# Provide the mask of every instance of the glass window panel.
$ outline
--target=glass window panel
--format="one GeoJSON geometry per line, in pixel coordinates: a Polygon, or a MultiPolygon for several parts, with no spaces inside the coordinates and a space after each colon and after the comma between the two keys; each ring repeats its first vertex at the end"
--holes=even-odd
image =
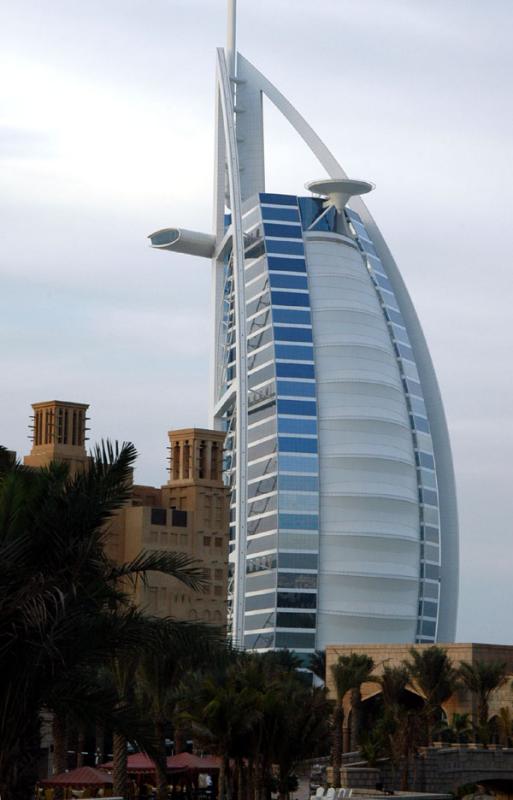
{"type": "Polygon", "coordinates": [[[430,428],[427,419],[414,415],[411,417],[413,425],[415,429],[425,433],[430,433],[430,428]]]}
{"type": "Polygon", "coordinates": [[[280,492],[279,503],[280,511],[284,512],[309,511],[318,512],[319,508],[319,501],[318,494],[284,493],[280,492]]]}
{"type": "MultiPolygon", "coordinates": [[[[271,515],[248,521],[247,526],[248,536],[254,535],[268,531],[275,530],[277,527],[277,518],[275,514],[271,514],[271,515]]],[[[269,549],[269,543],[266,543],[266,549],[269,549]]],[[[265,549],[259,545],[259,551],[265,549]]],[[[257,552],[254,548],[251,552],[257,552]]]]}
{"type": "Polygon", "coordinates": [[[420,493],[420,498],[421,502],[434,506],[437,506],[438,502],[438,498],[437,493],[428,489],[421,488],[420,493]]]}
{"type": "Polygon", "coordinates": [[[319,491],[319,480],[316,476],[293,475],[280,475],[279,482],[280,490],[297,491],[319,491]]]}
{"type": "Polygon", "coordinates": [[[425,601],[423,603],[423,612],[422,612],[424,616],[432,617],[437,618],[438,607],[437,603],[425,601]]]}
{"type": "Polygon", "coordinates": [[[273,319],[275,323],[288,323],[300,325],[301,324],[311,324],[311,314],[309,310],[291,309],[284,308],[280,309],[273,309],[273,319]]]}
{"type": "Polygon", "coordinates": [[[265,254],[264,240],[259,231],[251,234],[245,244],[245,259],[255,259],[260,257],[265,254]]]}
{"type": "Polygon", "coordinates": [[[399,342],[396,342],[396,347],[401,357],[407,359],[411,361],[415,361],[412,349],[408,346],[399,342]]]}
{"type": "Polygon", "coordinates": [[[250,441],[255,441],[266,436],[275,432],[276,428],[276,418],[274,417],[269,420],[263,422],[263,423],[248,429],[248,437],[250,441]]]}
{"type": "Polygon", "coordinates": [[[265,273],[255,280],[248,286],[246,286],[246,297],[249,299],[256,296],[261,293],[263,289],[267,289],[269,285],[269,277],[266,271],[265,273]]]}
{"type": "Polygon", "coordinates": [[[269,459],[249,466],[248,467],[248,480],[254,479],[254,478],[267,475],[276,471],[277,465],[276,456],[269,459]]]}
{"type": "Polygon", "coordinates": [[[248,504],[248,516],[251,517],[257,514],[260,514],[275,510],[277,506],[277,495],[273,494],[263,498],[258,498],[248,504]]]}
{"type": "Polygon", "coordinates": [[[439,524],[439,518],[438,509],[434,507],[425,506],[423,509],[423,518],[425,523],[429,525],[438,526],[439,524]]]}
{"type": "Polygon", "coordinates": [[[247,574],[263,572],[264,571],[275,570],[277,563],[277,557],[276,553],[249,558],[246,560],[246,572],[247,574]]]}
{"type": "Polygon", "coordinates": [[[274,633],[259,633],[257,634],[249,634],[244,636],[244,647],[248,649],[261,649],[272,648],[274,645],[274,633]]]}
{"type": "Polygon", "coordinates": [[[263,206],[261,208],[262,218],[265,220],[299,221],[299,214],[297,209],[263,206]]]}
{"type": "Polygon", "coordinates": [[[302,550],[317,550],[319,546],[319,537],[318,533],[309,533],[301,531],[288,531],[286,532],[280,531],[279,536],[279,549],[302,550]]]}
{"type": "Polygon", "coordinates": [[[313,435],[317,434],[317,419],[305,419],[290,417],[284,417],[280,416],[278,419],[278,429],[280,433],[300,433],[313,435]]]}
{"type": "Polygon", "coordinates": [[[413,395],[418,395],[416,396],[422,397],[423,396],[421,387],[419,383],[409,378],[403,378],[403,383],[407,392],[413,395]]]}
{"type": "Polygon", "coordinates": [[[302,225],[305,230],[309,228],[317,217],[324,212],[324,205],[321,199],[310,197],[300,197],[298,200],[299,207],[301,214],[302,225]]]}
{"type": "Polygon", "coordinates": [[[390,320],[391,322],[396,323],[401,326],[405,327],[404,319],[400,311],[398,311],[392,308],[386,307],[386,315],[390,320]]]}
{"type": "Polygon", "coordinates": [[[283,648],[294,649],[298,648],[307,649],[305,648],[313,649],[315,646],[315,634],[303,633],[295,633],[277,632],[275,639],[277,648],[283,648]]]}
{"type": "Polygon", "coordinates": [[[248,385],[250,389],[252,389],[274,378],[274,362],[256,371],[251,373],[248,377],[248,385]]]}
{"type": "Polygon", "coordinates": [[[420,481],[423,486],[435,489],[437,488],[435,473],[428,470],[422,469],[418,472],[420,472],[420,481]]]}
{"type": "Polygon", "coordinates": [[[248,484],[248,498],[254,497],[268,492],[273,491],[277,488],[277,483],[278,479],[277,474],[271,477],[258,480],[252,483],[248,484]]]}
{"type": "Polygon", "coordinates": [[[302,241],[285,240],[281,240],[266,238],[265,243],[267,253],[272,254],[281,254],[281,253],[289,255],[304,255],[304,247],[302,241]]]}
{"type": "Polygon", "coordinates": [[[274,611],[270,612],[266,612],[262,614],[245,614],[244,627],[246,631],[270,628],[274,627],[276,615],[274,611]]]}
{"type": "Polygon", "coordinates": [[[279,359],[305,361],[313,361],[313,348],[309,346],[290,345],[276,344],[275,349],[276,358],[279,359]]]}
{"type": "Polygon", "coordinates": [[[427,417],[426,407],[423,399],[419,397],[410,397],[410,404],[413,412],[422,416],[427,417]]]}
{"type": "Polygon", "coordinates": [[[245,610],[247,611],[265,609],[274,609],[276,601],[276,592],[270,592],[252,596],[246,596],[245,601],[245,610]]]}
{"type": "Polygon", "coordinates": [[[276,617],[276,626],[283,628],[315,628],[316,624],[316,614],[307,612],[303,613],[295,613],[279,612],[276,617]]]}
{"type": "Polygon", "coordinates": [[[277,394],[280,396],[290,396],[311,397],[315,397],[316,393],[316,387],[314,382],[309,383],[298,381],[278,381],[277,386],[277,394]]]}
{"type": "Polygon", "coordinates": [[[306,276],[300,275],[293,275],[271,272],[269,277],[270,283],[272,289],[278,289],[282,288],[287,289],[308,289],[307,280],[306,276]]]}
{"type": "Polygon", "coordinates": [[[284,455],[280,454],[279,459],[279,466],[280,472],[295,472],[318,473],[318,456],[316,455],[308,456],[294,455],[284,455]]]}
{"type": "Polygon", "coordinates": [[[273,272],[291,272],[305,274],[306,272],[306,263],[304,257],[289,257],[281,255],[269,255],[267,259],[268,269],[273,272]]]}
{"type": "Polygon", "coordinates": [[[250,354],[252,350],[256,350],[272,341],[273,337],[273,330],[271,326],[265,329],[256,333],[247,339],[247,346],[248,354],[250,354]]]}
{"type": "Polygon", "coordinates": [[[434,637],[436,634],[436,622],[423,620],[422,623],[422,634],[426,636],[430,636],[434,637]]]}
{"type": "Polygon", "coordinates": [[[273,343],[271,342],[268,346],[264,347],[264,349],[255,354],[248,357],[247,363],[248,367],[248,371],[250,371],[269,362],[274,360],[273,352],[273,343]]]}
{"type": "Polygon", "coordinates": [[[294,363],[288,363],[278,362],[276,365],[276,373],[277,377],[296,377],[309,378],[313,379],[315,377],[314,366],[309,364],[294,363]]]}
{"type": "Polygon", "coordinates": [[[300,224],[284,224],[269,222],[265,222],[263,226],[265,237],[275,237],[291,239],[302,239],[302,230],[300,224]]]}
{"type": "Polygon", "coordinates": [[[299,292],[273,291],[271,292],[272,304],[278,306],[304,307],[308,307],[310,304],[309,294],[306,292],[303,293],[299,292]]]}
{"type": "Polygon", "coordinates": [[[277,606],[283,608],[296,608],[315,609],[317,604],[317,594],[313,593],[291,592],[278,592],[277,597],[277,606]]]}
{"type": "Polygon", "coordinates": [[[308,589],[317,589],[317,575],[310,573],[298,573],[278,572],[278,588],[285,588],[308,589]]]}
{"type": "Polygon", "coordinates": [[[417,442],[417,447],[419,451],[422,451],[433,454],[433,445],[431,435],[418,431],[417,430],[415,434],[417,442]]]}
{"type": "Polygon", "coordinates": [[[311,328],[304,328],[285,326],[280,326],[276,325],[274,328],[274,337],[276,341],[285,342],[311,342],[313,341],[311,328]]]}
{"type": "Polygon", "coordinates": [[[421,565],[423,576],[429,579],[435,580],[439,579],[440,568],[438,566],[430,564],[421,565]]]}
{"type": "Polygon", "coordinates": [[[246,285],[259,276],[267,273],[267,264],[265,258],[261,258],[250,266],[246,267],[244,275],[246,285]]]}
{"type": "Polygon", "coordinates": [[[264,312],[251,320],[247,325],[247,332],[248,336],[265,327],[270,323],[271,319],[271,309],[267,308],[264,312]]]}
{"type": "Polygon", "coordinates": [[[440,553],[439,549],[437,545],[423,544],[423,557],[427,560],[435,562],[438,562],[440,553]]]}
{"type": "Polygon", "coordinates": [[[426,525],[423,527],[424,535],[424,539],[429,542],[438,543],[439,541],[439,529],[433,526],[426,525]]]}
{"type": "Polygon", "coordinates": [[[250,409],[248,415],[248,424],[253,424],[257,422],[268,418],[276,413],[276,408],[274,400],[273,402],[257,407],[259,408],[250,409]]]}
{"type": "Polygon", "coordinates": [[[365,251],[366,252],[371,254],[376,257],[378,257],[377,251],[375,249],[372,243],[367,239],[364,239],[360,240],[362,246],[365,251]]]}
{"type": "Polygon", "coordinates": [[[318,557],[316,554],[294,553],[279,553],[279,565],[280,569],[296,569],[300,570],[305,569],[318,569],[318,557]]]}
{"type": "Polygon", "coordinates": [[[263,650],[269,647],[274,647],[274,633],[251,633],[244,636],[244,646],[248,649],[263,650]]]}
{"type": "Polygon", "coordinates": [[[276,438],[274,437],[268,440],[255,445],[250,445],[248,448],[248,461],[253,461],[257,459],[275,452],[276,448],[276,438]]]}
{"type": "Polygon", "coordinates": [[[435,464],[433,456],[429,453],[426,453],[421,451],[417,451],[416,456],[417,463],[419,466],[434,470],[435,468],[435,464]]]}
{"type": "Polygon", "coordinates": [[[280,436],[278,439],[278,448],[280,452],[316,453],[317,453],[318,444],[317,439],[305,439],[293,436],[280,436]]]}
{"type": "Polygon", "coordinates": [[[305,530],[318,530],[319,524],[319,519],[317,514],[283,514],[279,513],[279,525],[280,529],[305,530]]]}
{"type": "Polygon", "coordinates": [[[438,599],[438,583],[422,583],[422,593],[424,598],[438,599]]]}
{"type": "MultiPolygon", "coordinates": [[[[277,537],[276,533],[275,533],[259,537],[254,539],[250,538],[248,539],[247,552],[248,555],[253,554],[266,552],[266,551],[275,549],[277,545],[277,537]]],[[[262,519],[272,519],[276,520],[275,516],[262,519]]]]}
{"type": "Polygon", "coordinates": [[[247,303],[246,308],[246,318],[253,316],[256,312],[262,311],[269,306],[271,301],[269,292],[266,292],[259,297],[247,303]]]}
{"type": "Polygon", "coordinates": [[[325,210],[324,209],[322,213],[311,227],[311,230],[322,231],[335,231],[336,222],[337,214],[336,210],[333,206],[325,210]]]}
{"type": "Polygon", "coordinates": [[[278,413],[281,415],[315,416],[317,413],[317,407],[316,402],[311,401],[291,400],[278,400],[278,413]]]}
{"type": "Polygon", "coordinates": [[[259,194],[260,204],[279,205],[288,205],[293,206],[297,209],[297,203],[298,199],[297,196],[280,194],[274,193],[264,193],[259,194]]]}
{"type": "Polygon", "coordinates": [[[274,589],[276,586],[277,576],[275,571],[266,571],[261,573],[256,572],[246,575],[246,592],[264,589],[274,589]]]}
{"type": "Polygon", "coordinates": [[[381,296],[383,303],[388,307],[392,308],[397,311],[399,311],[398,305],[395,296],[392,292],[387,290],[386,288],[380,287],[379,292],[381,296]]]}

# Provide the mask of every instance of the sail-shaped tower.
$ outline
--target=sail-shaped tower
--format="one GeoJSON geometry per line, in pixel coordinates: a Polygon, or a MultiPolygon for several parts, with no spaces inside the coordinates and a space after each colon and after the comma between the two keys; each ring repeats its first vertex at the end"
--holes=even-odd
{"type": "Polygon", "coordinates": [[[416,313],[391,253],[362,199],[374,186],[348,176],[311,127],[270,81],[235,49],[235,0],[228,0],[228,47],[217,51],[214,231],[210,234],[168,227],[150,236],[152,247],[206,257],[212,261],[212,414],[214,427],[226,430],[225,465],[231,496],[229,629],[236,644],[253,649],[291,648],[305,655],[328,644],[454,641],[458,586],[458,530],[455,485],[448,432],[436,376],[416,313]],[[304,196],[265,192],[263,101],[264,95],[278,108],[316,156],[327,177],[307,183],[304,196]]]}

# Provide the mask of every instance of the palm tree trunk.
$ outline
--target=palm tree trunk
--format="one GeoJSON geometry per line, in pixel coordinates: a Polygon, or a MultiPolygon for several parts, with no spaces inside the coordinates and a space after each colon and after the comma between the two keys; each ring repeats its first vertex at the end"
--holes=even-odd
{"type": "Polygon", "coordinates": [[[84,759],[83,754],[85,747],[85,729],[83,724],[80,724],[78,728],[77,742],[76,763],[76,767],[82,767],[84,759]]]}
{"type": "Polygon", "coordinates": [[[102,764],[105,759],[105,730],[103,724],[97,723],[95,731],[95,765],[102,764]]]}
{"type": "Polygon", "coordinates": [[[225,800],[226,778],[226,772],[227,760],[223,754],[221,761],[219,772],[218,781],[218,800],[225,800]]]}
{"type": "Polygon", "coordinates": [[[65,771],[67,766],[67,737],[66,720],[57,714],[54,714],[52,725],[53,749],[53,774],[59,774],[65,771]]]}
{"type": "Polygon", "coordinates": [[[334,787],[340,787],[341,775],[342,753],[342,729],[344,718],[344,711],[341,703],[337,703],[334,715],[332,758],[333,778],[333,783],[334,787]]]}
{"type": "Polygon", "coordinates": [[[163,722],[159,721],[155,723],[155,734],[158,745],[158,756],[156,760],[157,786],[157,800],[166,800],[167,796],[167,785],[166,762],[165,740],[164,733],[164,727],[163,722]]]}
{"type": "Polygon", "coordinates": [[[361,691],[360,687],[356,687],[351,692],[351,742],[350,746],[352,751],[358,750],[360,744],[361,728],[361,714],[362,710],[361,691]]]}
{"type": "Polygon", "coordinates": [[[128,780],[127,757],[127,743],[126,738],[122,733],[114,732],[113,737],[113,796],[126,797],[128,780]]]}

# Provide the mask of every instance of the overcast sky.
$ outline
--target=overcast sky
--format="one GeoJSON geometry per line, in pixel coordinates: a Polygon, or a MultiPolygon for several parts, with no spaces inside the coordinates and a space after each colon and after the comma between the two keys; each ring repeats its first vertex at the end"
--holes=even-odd
{"type": "MultiPolygon", "coordinates": [[[[210,231],[211,219],[215,47],[225,44],[225,0],[4,0],[0,4],[0,228],[1,442],[25,455],[31,402],[56,398],[90,403],[91,438],[132,439],[140,451],[137,482],[164,483],[168,428],[207,425],[209,262],[149,250],[146,235],[162,226],[179,225],[210,231]]],[[[367,202],[392,250],[408,286],[428,340],[444,398],[456,468],[461,526],[461,583],[458,640],[513,643],[513,454],[512,287],[513,7],[509,0],[239,0],[238,48],[275,83],[306,117],[352,177],[372,180],[377,188],[367,202]]],[[[305,182],[325,175],[285,121],[266,105],[268,189],[300,193],[305,182]]]]}

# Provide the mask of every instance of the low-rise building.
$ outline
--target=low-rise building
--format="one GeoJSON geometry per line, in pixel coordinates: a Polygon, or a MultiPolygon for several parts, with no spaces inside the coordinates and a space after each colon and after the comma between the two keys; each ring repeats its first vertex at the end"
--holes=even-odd
{"type": "MultiPolygon", "coordinates": [[[[171,616],[181,620],[200,620],[220,625],[226,625],[226,608],[228,567],[229,500],[222,478],[223,432],[197,428],[169,431],[170,453],[168,482],[160,487],[133,484],[130,500],[109,523],[106,539],[107,554],[118,563],[132,561],[141,551],[159,550],[186,554],[205,570],[209,585],[202,592],[194,591],[175,579],[159,573],[150,573],[146,582],[138,581],[133,589],[135,602],[158,616],[171,616]]],[[[24,459],[26,466],[41,467],[53,460],[67,462],[73,471],[86,468],[89,460],[85,445],[88,405],[61,401],[33,403],[32,450],[24,459]]]]}

